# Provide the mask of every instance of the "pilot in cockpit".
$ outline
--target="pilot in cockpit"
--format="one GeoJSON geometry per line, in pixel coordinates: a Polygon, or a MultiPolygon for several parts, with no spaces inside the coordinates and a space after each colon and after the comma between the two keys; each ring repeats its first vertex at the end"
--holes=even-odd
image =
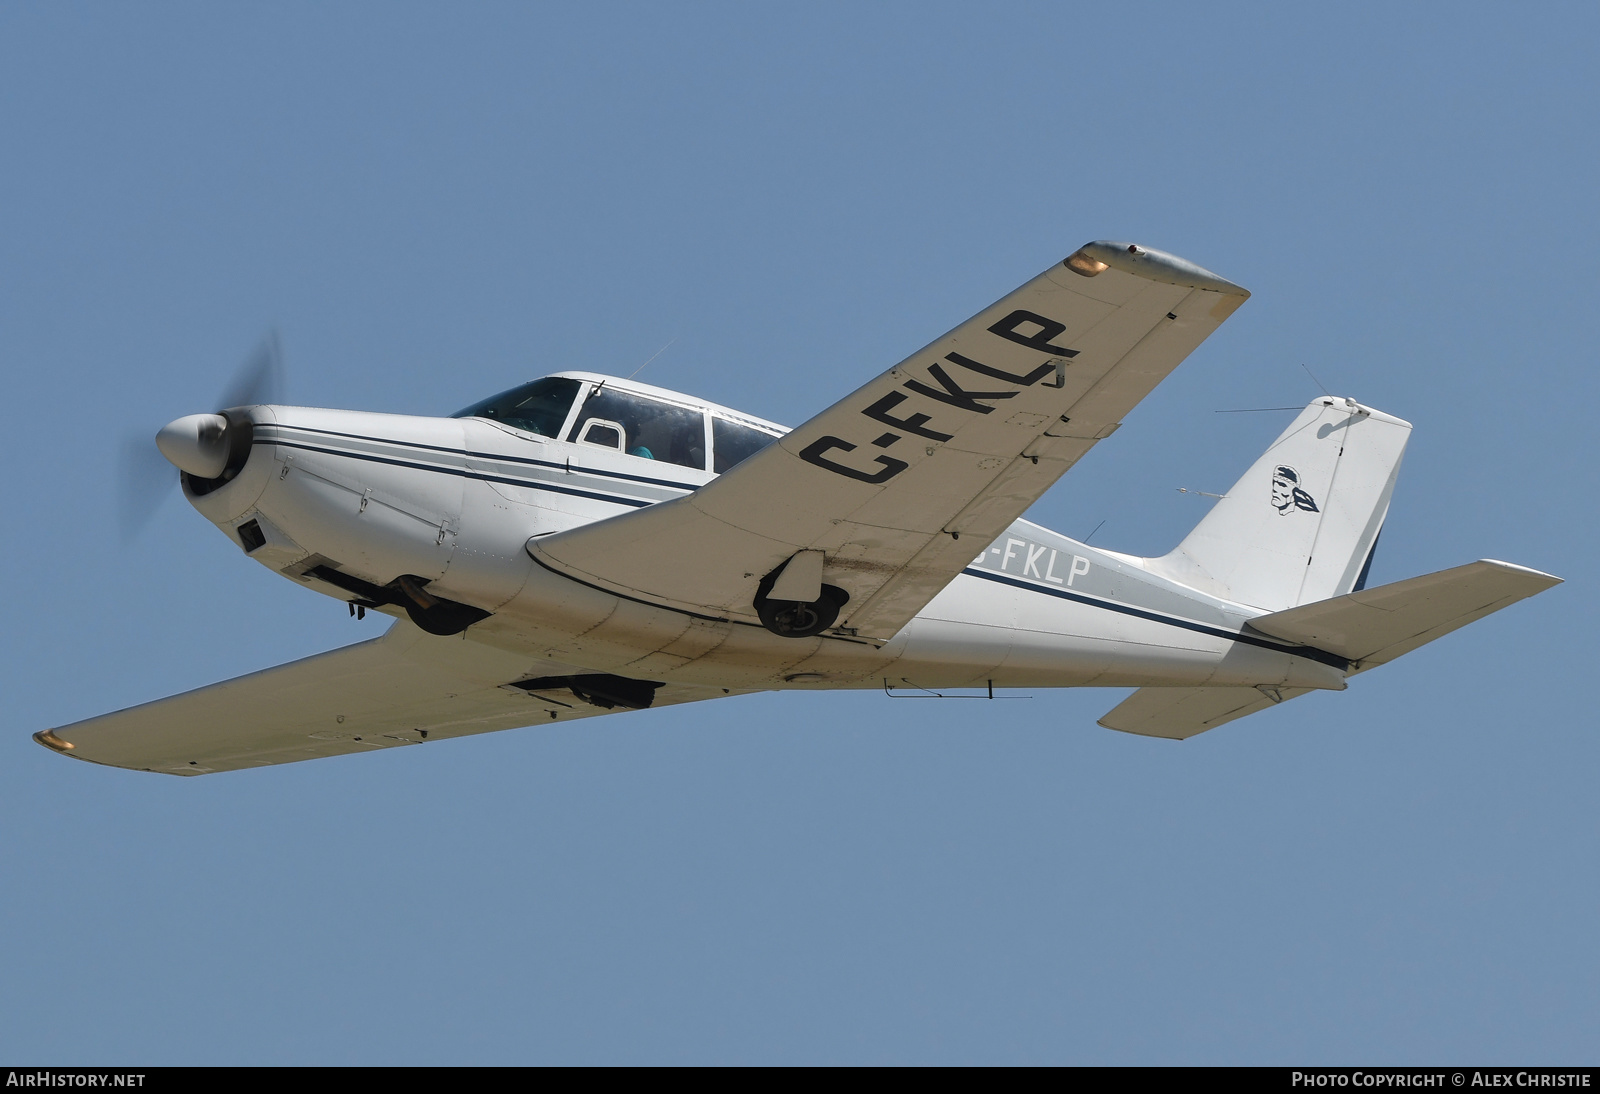
{"type": "Polygon", "coordinates": [[[547,377],[483,401],[457,413],[456,417],[481,417],[545,437],[557,438],[575,400],[584,399],[566,440],[614,450],[639,458],[665,462],[699,470],[706,470],[705,413],[699,409],[676,405],[599,383],[585,391],[585,383],[571,377],[547,377]]]}

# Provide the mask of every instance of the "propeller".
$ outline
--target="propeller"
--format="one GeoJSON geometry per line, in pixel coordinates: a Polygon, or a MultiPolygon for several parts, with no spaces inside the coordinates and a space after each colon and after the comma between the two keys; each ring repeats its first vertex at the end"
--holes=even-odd
{"type": "MultiPolygon", "coordinates": [[[[175,467],[199,478],[216,478],[225,470],[229,452],[229,419],[220,413],[188,415],[169,423],[156,434],[153,445],[147,434],[125,436],[120,452],[118,512],[124,543],[130,542],[144,529],[176,483],[175,467]]],[[[218,411],[281,401],[285,385],[280,342],[276,331],[270,331],[256,350],[247,358],[224,391],[218,411]]]]}
{"type": "Polygon", "coordinates": [[[269,331],[258,348],[237,372],[225,393],[219,409],[269,404],[281,401],[284,383],[281,347],[276,329],[269,331]]]}

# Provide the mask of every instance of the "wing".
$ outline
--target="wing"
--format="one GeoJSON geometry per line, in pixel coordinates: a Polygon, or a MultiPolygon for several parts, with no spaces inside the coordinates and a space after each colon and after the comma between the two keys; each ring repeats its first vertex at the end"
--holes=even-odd
{"type": "Polygon", "coordinates": [[[1088,245],[690,496],[530,543],[530,553],[547,568],[608,590],[689,611],[752,621],[758,586],[801,551],[811,576],[795,588],[818,589],[815,564],[822,561],[821,581],[849,594],[837,628],[877,639],[891,637],[1088,450],[1249,296],[1245,290],[1175,256],[1124,244],[1088,245]]]}
{"type": "Polygon", "coordinates": [[[426,742],[645,707],[670,705],[731,694],[719,688],[667,685],[590,673],[462,640],[429,635],[400,620],[382,637],[157,701],[35,734],[40,743],[70,756],[112,766],[188,775],[255,767],[426,742]]]}

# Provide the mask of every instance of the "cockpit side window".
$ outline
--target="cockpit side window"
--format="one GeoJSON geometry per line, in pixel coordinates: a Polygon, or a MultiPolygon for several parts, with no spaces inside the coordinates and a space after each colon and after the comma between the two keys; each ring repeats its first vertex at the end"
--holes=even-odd
{"type": "Polygon", "coordinates": [[[560,377],[546,377],[499,394],[458,412],[451,417],[481,417],[546,437],[557,438],[580,387],[580,380],[560,377]]]}
{"type": "Polygon", "coordinates": [[[577,438],[581,443],[623,451],[625,432],[621,424],[597,418],[587,418],[582,431],[577,438]]]}
{"type": "Polygon", "coordinates": [[[569,440],[588,439],[586,427],[591,420],[598,420],[608,425],[620,425],[625,433],[622,449],[628,455],[670,463],[699,470],[705,470],[705,421],[703,412],[660,402],[628,392],[602,387],[597,393],[592,394],[583,405],[568,436],[569,440]]]}
{"type": "Polygon", "coordinates": [[[721,474],[778,439],[772,434],[721,418],[713,416],[713,443],[715,472],[721,474]]]}

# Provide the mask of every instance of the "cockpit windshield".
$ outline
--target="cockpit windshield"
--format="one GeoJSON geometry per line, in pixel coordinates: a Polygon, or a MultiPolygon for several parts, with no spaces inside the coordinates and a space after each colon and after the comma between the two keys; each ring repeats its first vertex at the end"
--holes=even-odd
{"type": "Polygon", "coordinates": [[[451,415],[456,418],[480,417],[537,435],[610,450],[624,455],[720,474],[773,442],[782,432],[777,426],[772,432],[695,407],[625,389],[600,377],[548,376],[491,397],[451,415]],[[708,459],[708,441],[712,441],[714,461],[708,459]],[[572,425],[563,433],[563,425],[571,418],[572,425]]]}
{"type": "Polygon", "coordinates": [[[499,394],[457,412],[452,418],[482,417],[542,436],[554,438],[558,436],[580,387],[580,381],[562,377],[546,377],[499,394]]]}
{"type": "Polygon", "coordinates": [[[776,435],[725,419],[719,416],[713,416],[713,433],[715,472],[721,474],[772,443],[778,439],[776,435]]]}
{"type": "Polygon", "coordinates": [[[700,470],[705,470],[705,416],[703,412],[662,402],[626,391],[601,386],[584,402],[567,440],[616,449],[629,455],[666,462],[700,470]]]}

